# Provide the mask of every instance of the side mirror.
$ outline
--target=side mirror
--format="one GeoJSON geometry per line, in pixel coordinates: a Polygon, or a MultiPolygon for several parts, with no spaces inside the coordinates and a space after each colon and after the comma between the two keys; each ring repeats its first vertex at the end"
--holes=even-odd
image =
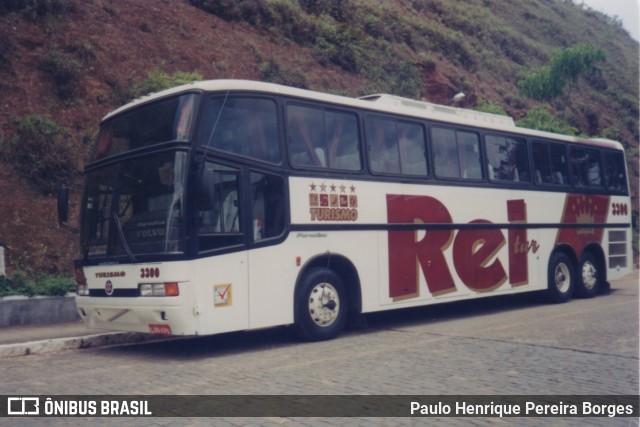
{"type": "Polygon", "coordinates": [[[70,226],[66,224],[69,219],[69,188],[66,184],[62,184],[58,190],[57,201],[58,219],[59,227],[68,231],[72,232],[77,233],[79,230],[70,226]]]}
{"type": "Polygon", "coordinates": [[[58,221],[61,225],[68,222],[69,212],[69,190],[67,184],[62,184],[59,189],[57,199],[58,221]]]}

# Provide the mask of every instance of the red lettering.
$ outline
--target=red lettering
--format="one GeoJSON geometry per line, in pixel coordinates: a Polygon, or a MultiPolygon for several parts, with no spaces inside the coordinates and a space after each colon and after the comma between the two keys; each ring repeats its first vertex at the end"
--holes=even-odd
{"type": "MultiPolygon", "coordinates": [[[[388,243],[389,253],[389,285],[390,297],[396,299],[409,298],[419,296],[418,266],[422,269],[429,291],[436,295],[448,292],[455,291],[455,285],[444,256],[444,250],[450,245],[454,230],[428,230],[419,241],[417,230],[389,231],[388,243]]],[[[411,224],[420,223],[449,224],[453,223],[451,217],[445,206],[435,198],[422,196],[387,195],[388,223],[411,224]]]]}
{"type": "MultiPolygon", "coordinates": [[[[522,251],[521,242],[525,242],[527,246],[527,232],[526,228],[519,228],[511,227],[508,232],[509,250],[509,281],[514,286],[524,285],[528,283],[528,263],[527,261],[528,251],[522,251]]],[[[526,223],[526,205],[523,199],[511,200],[507,201],[507,207],[508,219],[511,224],[522,224],[526,223]]]]}
{"type": "MultiPolygon", "coordinates": [[[[453,258],[456,271],[466,286],[477,291],[487,291],[497,288],[506,281],[507,275],[500,261],[496,258],[491,264],[487,265],[505,243],[504,235],[497,229],[466,229],[458,232],[453,245],[453,258]]],[[[470,224],[491,224],[486,220],[474,220],[470,224]]]]}
{"type": "MultiPolygon", "coordinates": [[[[528,283],[528,254],[537,252],[540,246],[535,240],[527,241],[526,216],[526,205],[524,200],[507,200],[508,221],[512,224],[508,232],[509,275],[496,255],[507,241],[500,229],[491,227],[464,228],[454,235],[454,228],[438,227],[454,223],[444,204],[430,196],[387,195],[387,213],[389,224],[406,224],[407,230],[393,230],[388,232],[389,268],[389,294],[395,301],[419,296],[419,270],[421,270],[429,292],[434,295],[456,291],[455,283],[445,257],[445,252],[453,242],[452,256],[455,270],[462,282],[470,289],[481,292],[494,290],[508,280],[513,287],[528,283]],[[410,224],[429,224],[428,229],[424,231],[410,224]]],[[[484,219],[475,219],[470,224],[493,224],[484,219]]]]}

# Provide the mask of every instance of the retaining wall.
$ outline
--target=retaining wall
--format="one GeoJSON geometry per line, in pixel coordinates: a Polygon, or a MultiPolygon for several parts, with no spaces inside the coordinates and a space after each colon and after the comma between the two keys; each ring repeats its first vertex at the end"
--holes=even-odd
{"type": "Polygon", "coordinates": [[[76,310],[75,299],[75,295],[71,294],[67,296],[36,296],[32,297],[18,296],[12,296],[0,298],[0,327],[6,326],[48,324],[72,321],[80,319],[79,315],[76,310]]]}

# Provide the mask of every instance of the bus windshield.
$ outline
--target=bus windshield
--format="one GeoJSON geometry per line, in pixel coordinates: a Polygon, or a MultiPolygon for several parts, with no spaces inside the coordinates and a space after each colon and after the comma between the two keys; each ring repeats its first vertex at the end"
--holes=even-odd
{"type": "Polygon", "coordinates": [[[183,250],[184,223],[183,224],[187,153],[180,151],[166,151],[141,157],[132,158],[91,170],[87,175],[81,233],[81,247],[86,258],[93,259],[115,256],[128,256],[133,262],[139,255],[150,254],[180,254],[183,250]]]}
{"type": "Polygon", "coordinates": [[[164,142],[177,141],[187,141],[193,126],[197,94],[187,94],[152,103],[107,120],[101,127],[91,161],[95,161],[118,154],[164,142]]]}

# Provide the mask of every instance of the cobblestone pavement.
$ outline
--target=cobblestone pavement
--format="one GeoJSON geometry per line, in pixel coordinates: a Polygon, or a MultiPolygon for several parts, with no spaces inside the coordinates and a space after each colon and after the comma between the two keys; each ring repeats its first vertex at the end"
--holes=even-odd
{"type": "MultiPolygon", "coordinates": [[[[609,295],[557,305],[547,305],[537,294],[506,297],[371,315],[368,330],[347,332],[336,340],[314,343],[297,343],[286,328],[125,346],[120,346],[0,359],[0,395],[7,395],[116,395],[149,394],[157,395],[274,394],[334,394],[431,395],[435,394],[532,395],[607,395],[639,393],[639,362],[638,271],[632,277],[614,283],[609,295]]],[[[638,426],[638,420],[629,418],[331,418],[137,418],[130,421],[137,425],[305,426],[486,425],[595,425],[638,426]]],[[[75,425],[84,420],[73,418],[10,418],[10,425],[75,425]]],[[[113,425],[125,419],[97,418],[90,422],[97,425],[113,425]]]]}

